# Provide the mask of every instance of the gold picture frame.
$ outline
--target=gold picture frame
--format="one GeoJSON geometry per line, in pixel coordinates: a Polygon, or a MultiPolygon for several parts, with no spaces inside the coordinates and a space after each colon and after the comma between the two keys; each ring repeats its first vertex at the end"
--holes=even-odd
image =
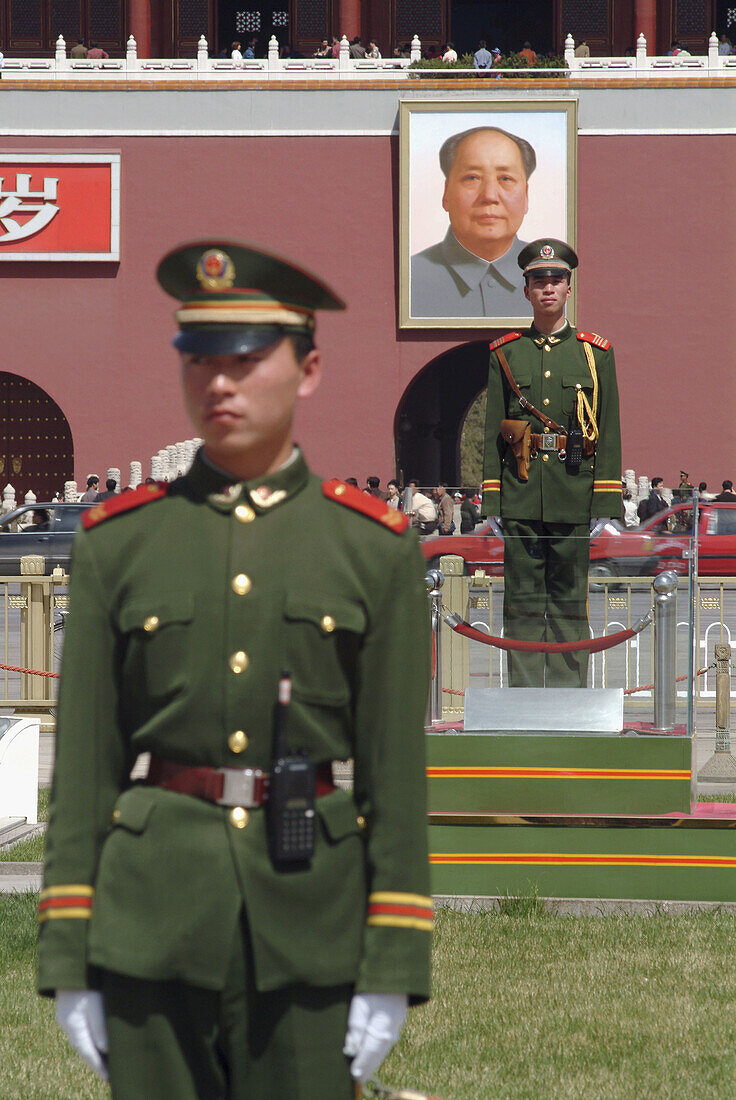
{"type": "MultiPolygon", "coordinates": [[[[531,308],[523,297],[523,278],[515,258],[525,243],[543,236],[561,239],[575,249],[577,245],[577,99],[401,100],[399,115],[400,155],[399,328],[466,329],[526,328],[531,322],[531,308]],[[479,131],[467,141],[452,140],[470,130],[479,131]]],[[[576,320],[577,281],[574,276],[567,314],[572,325],[576,320]]]]}

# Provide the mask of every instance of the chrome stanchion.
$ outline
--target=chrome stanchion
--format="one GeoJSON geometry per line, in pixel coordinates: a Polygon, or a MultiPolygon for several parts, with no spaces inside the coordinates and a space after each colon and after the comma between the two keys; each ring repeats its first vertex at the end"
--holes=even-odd
{"type": "Polygon", "coordinates": [[[655,658],[654,681],[654,729],[668,731],[675,728],[676,706],[676,598],[678,578],[673,571],[667,570],[657,576],[653,582],[653,587],[655,592],[654,603],[655,658]]]}
{"type": "Polygon", "coordinates": [[[425,578],[430,606],[432,642],[432,675],[427,715],[427,725],[432,725],[440,721],[442,717],[442,674],[441,641],[442,612],[441,603],[441,590],[444,583],[444,575],[439,569],[428,570],[425,578]]]}

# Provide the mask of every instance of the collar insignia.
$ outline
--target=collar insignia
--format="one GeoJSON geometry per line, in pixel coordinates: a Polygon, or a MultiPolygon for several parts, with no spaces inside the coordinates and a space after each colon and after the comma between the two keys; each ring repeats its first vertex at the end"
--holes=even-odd
{"type": "Polygon", "coordinates": [[[271,490],[266,486],[261,486],[252,491],[251,495],[257,504],[263,508],[269,508],[277,504],[286,498],[287,493],[284,489],[271,490]]]}

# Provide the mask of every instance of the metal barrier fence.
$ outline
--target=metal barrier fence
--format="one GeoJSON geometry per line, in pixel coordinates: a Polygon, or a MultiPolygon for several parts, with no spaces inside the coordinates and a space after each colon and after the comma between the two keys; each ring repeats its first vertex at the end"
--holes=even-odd
{"type": "MultiPolygon", "coordinates": [[[[443,721],[459,720],[463,714],[462,692],[469,686],[507,686],[505,655],[497,649],[478,645],[444,627],[440,662],[443,721]]],[[[464,563],[458,556],[441,557],[439,567],[445,577],[442,593],[442,604],[482,632],[502,637],[504,577],[479,573],[463,576],[464,563]]],[[[653,605],[652,577],[621,576],[613,578],[589,578],[590,637],[610,635],[632,627],[653,605]]],[[[701,577],[696,578],[696,668],[703,669],[713,662],[715,644],[731,644],[736,632],[736,577],[701,577]]],[[[622,687],[626,690],[654,683],[655,655],[654,631],[649,629],[614,649],[590,656],[588,681],[592,687],[622,687]]],[[[676,669],[678,676],[688,672],[689,632],[688,577],[681,577],[677,594],[676,669]]],[[[716,700],[716,668],[710,668],[695,680],[693,705],[714,708],[716,700]]],[[[651,687],[624,698],[627,713],[644,708],[652,709],[655,690],[651,687]]],[[[677,685],[678,705],[685,705],[690,689],[686,679],[677,685]]]]}
{"type": "Polygon", "coordinates": [[[53,675],[57,661],[55,639],[68,606],[68,577],[58,566],[50,576],[43,573],[44,559],[38,555],[21,558],[21,576],[0,576],[0,687],[0,706],[5,710],[31,711],[49,715],[56,702],[58,680],[53,675]],[[22,670],[33,670],[34,674],[22,670]]]}

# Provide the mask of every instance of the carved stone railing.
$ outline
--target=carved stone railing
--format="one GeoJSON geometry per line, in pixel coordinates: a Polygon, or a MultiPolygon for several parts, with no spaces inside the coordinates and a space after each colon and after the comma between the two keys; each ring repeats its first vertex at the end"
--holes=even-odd
{"type": "Polygon", "coordinates": [[[710,36],[707,53],[700,56],[682,52],[675,56],[649,55],[645,37],[640,34],[632,56],[608,57],[575,57],[575,40],[569,34],[565,42],[565,68],[505,69],[501,66],[488,70],[445,68],[411,69],[410,64],[422,57],[422,45],[417,35],[412,39],[410,58],[354,59],[350,57],[348,39],[342,36],[339,58],[279,58],[279,42],[274,35],[270,39],[267,57],[234,61],[229,58],[210,58],[208,41],[201,35],[196,58],[139,58],[135,38],[129,37],[125,58],[75,59],[66,57],[66,41],[59,35],[54,58],[5,58],[2,78],[10,82],[44,79],[82,81],[117,80],[190,81],[252,82],[295,80],[323,81],[327,80],[446,79],[464,75],[481,79],[508,77],[518,78],[543,76],[580,79],[625,78],[648,80],[660,77],[736,77],[736,55],[720,56],[718,50],[718,39],[714,31],[710,36]]]}

